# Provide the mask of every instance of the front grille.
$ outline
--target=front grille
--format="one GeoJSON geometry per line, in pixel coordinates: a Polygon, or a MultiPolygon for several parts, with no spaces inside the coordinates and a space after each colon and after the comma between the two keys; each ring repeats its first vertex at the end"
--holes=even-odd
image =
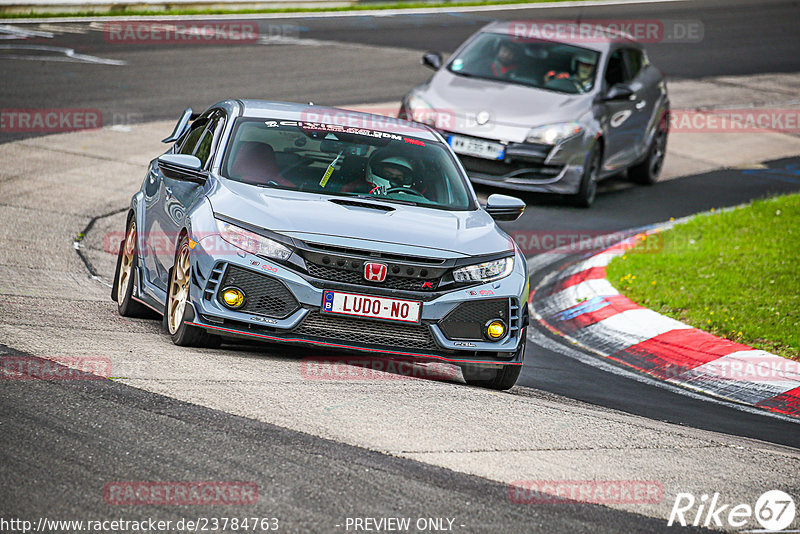
{"type": "Polygon", "coordinates": [[[336,316],[325,314],[312,310],[293,332],[300,335],[321,338],[332,341],[339,341],[357,345],[370,345],[426,351],[434,351],[438,350],[427,325],[413,325],[336,316]]]}
{"type": "Polygon", "coordinates": [[[313,277],[323,280],[382,289],[427,292],[434,292],[439,288],[442,278],[447,272],[447,267],[441,266],[447,261],[442,259],[411,256],[380,252],[371,252],[363,250],[317,244],[306,244],[309,248],[300,252],[305,261],[307,272],[313,277]],[[364,266],[366,262],[379,262],[387,265],[386,279],[382,282],[369,282],[364,277],[364,266]]]}
{"type": "MultiPolygon", "coordinates": [[[[309,274],[317,278],[344,283],[389,289],[413,291],[435,291],[439,284],[439,278],[424,277],[420,276],[414,277],[404,277],[388,274],[383,282],[368,282],[363,275],[363,268],[338,268],[318,265],[309,261],[307,267],[309,274]]],[[[389,268],[390,272],[392,268],[390,264],[389,268]]]]}
{"type": "MultiPolygon", "coordinates": [[[[229,286],[234,286],[244,291],[246,301],[243,307],[236,310],[242,312],[280,319],[287,317],[299,309],[299,303],[285,285],[280,281],[271,277],[232,265],[229,265],[221,282],[218,287],[223,290],[229,286]]],[[[218,295],[219,302],[222,303],[221,294],[218,295]]]]}
{"type": "Polygon", "coordinates": [[[432,258],[416,256],[411,256],[385,252],[381,252],[377,253],[369,250],[357,249],[332,245],[316,243],[306,243],[307,246],[317,251],[330,253],[336,255],[362,257],[374,260],[394,261],[419,264],[438,265],[443,264],[446,260],[439,258],[432,258]]]}
{"type": "Polygon", "coordinates": [[[563,165],[548,165],[539,162],[525,161],[514,161],[508,162],[484,159],[465,155],[459,155],[459,158],[466,169],[470,172],[492,176],[534,180],[545,180],[557,177],[563,171],[563,165]]]}
{"type": "Polygon", "coordinates": [[[501,319],[509,325],[509,299],[491,299],[465,302],[458,305],[443,319],[439,323],[441,330],[448,339],[455,340],[468,340],[479,341],[484,340],[484,326],[492,319],[501,319]]]}

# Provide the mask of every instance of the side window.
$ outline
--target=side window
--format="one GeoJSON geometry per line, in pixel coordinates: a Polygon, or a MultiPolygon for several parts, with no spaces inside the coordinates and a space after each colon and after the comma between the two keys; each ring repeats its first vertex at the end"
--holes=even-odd
{"type": "Polygon", "coordinates": [[[628,77],[628,81],[633,80],[639,73],[644,63],[642,54],[640,50],[634,49],[626,49],[625,53],[627,60],[628,70],[629,74],[628,77]]]}
{"type": "Polygon", "coordinates": [[[215,145],[215,141],[218,137],[223,123],[224,113],[217,111],[212,115],[208,125],[202,135],[195,151],[195,156],[199,158],[204,168],[207,168],[207,164],[212,153],[212,149],[215,145]]]}
{"type": "Polygon", "coordinates": [[[191,129],[184,135],[185,139],[176,153],[192,155],[199,139],[204,131],[204,128],[206,121],[201,118],[192,124],[191,129]]]}
{"type": "Polygon", "coordinates": [[[619,83],[623,83],[628,80],[625,63],[622,50],[616,50],[610,55],[604,78],[606,83],[609,88],[619,83]]]}
{"type": "Polygon", "coordinates": [[[207,128],[204,132],[196,151],[195,156],[199,158],[203,166],[205,166],[211,151],[211,148],[213,140],[213,132],[208,129],[207,128]]]}

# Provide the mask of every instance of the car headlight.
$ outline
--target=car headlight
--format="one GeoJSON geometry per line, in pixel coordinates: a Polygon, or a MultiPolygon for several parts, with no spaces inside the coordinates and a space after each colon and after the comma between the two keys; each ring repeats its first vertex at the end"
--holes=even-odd
{"type": "Polygon", "coordinates": [[[526,137],[526,141],[532,143],[542,143],[550,145],[554,145],[579,134],[583,131],[582,127],[576,122],[570,122],[566,123],[558,123],[540,126],[530,130],[526,137]]]}
{"type": "Polygon", "coordinates": [[[453,271],[453,276],[456,282],[468,282],[477,281],[486,282],[506,277],[513,271],[514,265],[514,257],[507,257],[500,259],[460,268],[453,271]]]}
{"type": "Polygon", "coordinates": [[[426,124],[430,126],[435,126],[437,118],[435,110],[422,98],[417,95],[411,95],[407,101],[407,106],[410,113],[409,119],[418,122],[426,124]]]}
{"type": "Polygon", "coordinates": [[[291,256],[292,252],[289,248],[276,241],[234,225],[217,219],[216,223],[219,234],[223,240],[236,247],[256,255],[264,256],[280,260],[286,260],[291,256]]]}

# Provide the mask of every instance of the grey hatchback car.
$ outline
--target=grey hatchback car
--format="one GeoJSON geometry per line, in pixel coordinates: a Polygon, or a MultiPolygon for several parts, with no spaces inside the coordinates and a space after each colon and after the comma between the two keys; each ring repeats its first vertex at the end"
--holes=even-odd
{"type": "Polygon", "coordinates": [[[246,100],[225,100],[196,116],[187,108],[169,138],[170,150],[152,161],[141,187],[131,198],[124,237],[120,244],[112,296],[123,316],[157,312],[175,344],[210,346],[234,338],[317,346],[330,349],[367,352],[381,357],[446,362],[460,366],[467,384],[506,390],[516,383],[522,364],[526,341],[528,282],[525,259],[512,239],[494,221],[520,217],[526,204],[512,197],[493,195],[481,206],[457,158],[438,133],[426,126],[392,118],[317,106],[246,100]]]}
{"type": "MultiPolygon", "coordinates": [[[[399,116],[428,124],[437,129],[458,154],[472,182],[517,190],[568,194],[577,205],[589,207],[595,199],[598,181],[626,171],[633,181],[652,185],[659,177],[666,149],[670,107],[664,75],[650,63],[644,48],[628,36],[609,28],[592,27],[606,38],[574,41],[544,39],[519,32],[520,23],[496,22],[484,27],[460,46],[445,65],[439,53],[427,52],[421,62],[437,71],[429,81],[411,90],[403,99],[399,116]]],[[[569,35],[582,35],[577,27],[569,35]]]]}

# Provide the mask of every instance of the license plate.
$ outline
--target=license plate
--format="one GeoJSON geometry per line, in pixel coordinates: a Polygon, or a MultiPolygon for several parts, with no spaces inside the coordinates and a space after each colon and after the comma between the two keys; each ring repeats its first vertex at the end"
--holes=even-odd
{"type": "Polygon", "coordinates": [[[505,146],[499,143],[497,143],[469,138],[455,135],[448,136],[448,142],[454,151],[459,154],[468,155],[486,159],[503,160],[505,153],[505,146]]]}
{"type": "Polygon", "coordinates": [[[333,291],[324,291],[322,312],[328,313],[413,323],[419,323],[421,312],[421,302],[390,298],[363,295],[333,291]]]}

